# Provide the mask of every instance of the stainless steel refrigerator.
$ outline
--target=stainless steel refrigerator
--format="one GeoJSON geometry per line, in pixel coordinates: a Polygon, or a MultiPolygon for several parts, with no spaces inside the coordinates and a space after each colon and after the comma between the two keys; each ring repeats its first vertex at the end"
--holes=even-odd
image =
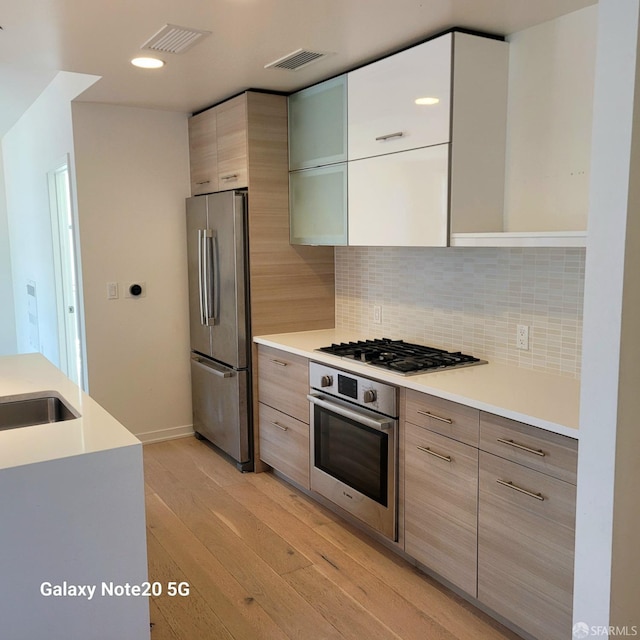
{"type": "Polygon", "coordinates": [[[228,191],[205,196],[187,198],[187,236],[191,350],[191,369],[193,412],[193,427],[198,437],[203,437],[234,459],[240,470],[252,470],[250,345],[248,317],[247,282],[247,236],[246,223],[247,191],[228,191]]]}

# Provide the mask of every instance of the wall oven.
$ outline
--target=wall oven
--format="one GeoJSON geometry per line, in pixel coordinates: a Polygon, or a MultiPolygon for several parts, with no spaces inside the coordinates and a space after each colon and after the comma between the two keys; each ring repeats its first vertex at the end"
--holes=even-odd
{"type": "Polygon", "coordinates": [[[308,397],[310,404],[311,489],[390,539],[397,540],[397,519],[398,405],[396,387],[311,361],[309,370],[310,390],[308,397]]]}

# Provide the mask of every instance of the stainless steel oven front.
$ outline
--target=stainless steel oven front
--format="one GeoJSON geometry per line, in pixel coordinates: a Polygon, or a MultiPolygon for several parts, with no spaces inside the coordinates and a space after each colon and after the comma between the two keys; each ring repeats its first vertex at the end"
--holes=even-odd
{"type": "Polygon", "coordinates": [[[311,435],[310,439],[311,489],[390,539],[397,540],[397,515],[398,407],[396,387],[347,372],[319,363],[311,362],[309,370],[310,390],[309,394],[311,435]]]}

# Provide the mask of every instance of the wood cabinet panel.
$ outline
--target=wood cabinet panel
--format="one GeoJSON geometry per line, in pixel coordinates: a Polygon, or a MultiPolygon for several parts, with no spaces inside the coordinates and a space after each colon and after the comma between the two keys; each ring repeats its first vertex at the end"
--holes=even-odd
{"type": "Polygon", "coordinates": [[[270,406],[305,423],[309,424],[309,403],[307,399],[307,394],[309,390],[308,371],[308,360],[302,357],[265,346],[259,345],[258,354],[259,402],[270,406]]]}
{"type": "Polygon", "coordinates": [[[406,421],[470,445],[478,447],[479,419],[480,412],[476,409],[464,405],[412,390],[407,390],[404,417],[406,421]]]}
{"type": "Polygon", "coordinates": [[[480,452],[478,539],[478,600],[540,640],[554,640],[571,637],[576,486],[488,453],[480,452]]]}
{"type": "Polygon", "coordinates": [[[188,119],[191,191],[192,195],[199,195],[213,192],[217,190],[218,180],[216,133],[216,114],[212,108],[188,119]]]}
{"type": "Polygon", "coordinates": [[[405,552],[472,596],[476,597],[477,557],[477,513],[478,449],[405,422],[405,552]]]}
{"type": "Polygon", "coordinates": [[[577,480],[577,458],[578,444],[577,440],[492,414],[480,412],[480,449],[486,451],[574,484],[577,480]]]}
{"type": "Polygon", "coordinates": [[[287,144],[287,120],[286,97],[255,92],[247,92],[249,129],[249,226],[251,305],[251,330],[253,335],[264,335],[276,333],[331,328],[335,323],[334,247],[290,246],[287,144]]]}
{"type": "Polygon", "coordinates": [[[261,460],[273,467],[308,490],[310,486],[309,477],[309,450],[309,425],[259,402],[259,411],[260,455],[261,460]]]}
{"type": "Polygon", "coordinates": [[[217,142],[218,190],[221,191],[248,186],[247,155],[247,98],[245,93],[222,104],[215,108],[216,114],[217,142]]]}

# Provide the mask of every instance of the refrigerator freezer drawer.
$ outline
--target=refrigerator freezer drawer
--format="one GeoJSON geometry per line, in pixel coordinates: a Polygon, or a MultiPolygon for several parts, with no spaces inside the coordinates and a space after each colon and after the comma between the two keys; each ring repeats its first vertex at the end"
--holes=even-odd
{"type": "Polygon", "coordinates": [[[191,365],[193,412],[194,431],[204,437],[232,457],[240,464],[249,462],[251,458],[249,416],[249,385],[248,372],[244,370],[235,370],[196,354],[192,354],[191,365]]]}

